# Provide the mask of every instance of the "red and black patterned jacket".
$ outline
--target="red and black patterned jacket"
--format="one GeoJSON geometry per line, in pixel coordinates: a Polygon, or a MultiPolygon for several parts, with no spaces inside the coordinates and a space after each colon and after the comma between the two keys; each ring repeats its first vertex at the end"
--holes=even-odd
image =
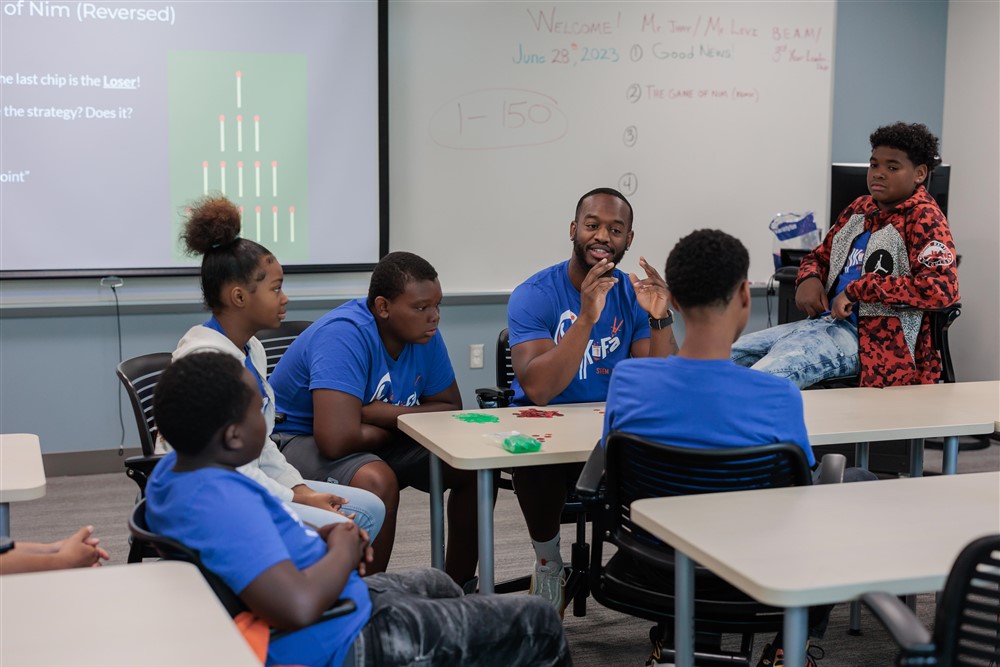
{"type": "Polygon", "coordinates": [[[860,302],[858,324],[861,386],[877,387],[935,383],[941,374],[941,359],[932,344],[929,320],[921,310],[900,310],[898,305],[921,309],[943,308],[958,302],[959,297],[954,245],[947,220],[935,202],[920,185],[912,196],[890,211],[881,212],[870,196],[861,196],[843,211],[821,244],[801,261],[797,284],[810,277],[817,277],[824,282],[828,293],[833,289],[855,238],[866,229],[872,233],[865,253],[861,277],[843,290],[851,301],[860,302]]]}

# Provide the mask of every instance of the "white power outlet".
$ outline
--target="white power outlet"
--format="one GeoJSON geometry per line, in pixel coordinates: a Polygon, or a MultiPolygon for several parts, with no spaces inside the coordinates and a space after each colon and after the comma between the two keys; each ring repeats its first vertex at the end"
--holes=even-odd
{"type": "Polygon", "coordinates": [[[484,344],[472,344],[470,347],[470,358],[469,367],[472,369],[482,369],[484,366],[484,344]]]}

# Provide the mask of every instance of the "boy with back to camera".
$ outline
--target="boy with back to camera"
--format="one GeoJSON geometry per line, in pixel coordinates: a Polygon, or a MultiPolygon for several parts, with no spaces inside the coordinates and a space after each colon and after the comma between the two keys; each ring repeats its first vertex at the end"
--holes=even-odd
{"type": "MultiPolygon", "coordinates": [[[[621,431],[661,443],[692,448],[739,447],[790,441],[802,448],[810,466],[817,466],[805,426],[801,392],[789,380],[738,366],[730,360],[730,349],[748,322],[751,300],[748,275],[749,253],[739,240],[719,230],[698,230],[680,240],[667,258],[664,276],[670,292],[670,304],[685,321],[685,336],[678,352],[670,357],[622,360],[612,376],[608,392],[602,444],[611,431],[621,431]]],[[[784,663],[781,633],[764,648],[758,667],[776,667],[784,663]]],[[[810,636],[822,636],[833,605],[809,608],[810,636]]],[[[843,482],[875,480],[875,475],[865,470],[851,467],[844,472],[843,482]]],[[[656,643],[649,664],[658,664],[660,644],[656,643]]],[[[815,665],[811,656],[806,664],[815,665]]]]}
{"type": "Polygon", "coordinates": [[[925,125],[898,123],[878,128],[870,137],[872,149],[867,179],[870,195],[861,196],[843,211],[821,244],[801,261],[797,281],[796,304],[809,318],[749,334],[732,345],[732,361],[790,379],[802,389],[825,379],[860,374],[860,385],[876,387],[935,383],[941,375],[941,360],[932,343],[930,321],[921,310],[948,307],[959,300],[954,244],[946,218],[923,184],[940,162],[937,139],[925,125]]]}
{"type": "Polygon", "coordinates": [[[174,539],[199,552],[205,566],[221,578],[255,615],[272,627],[295,631],[269,643],[266,663],[337,667],[476,664],[489,665],[572,665],[559,617],[545,602],[524,596],[466,596],[444,572],[428,569],[360,577],[373,559],[366,532],[352,522],[337,522],[314,530],[260,485],[235,470],[260,455],[266,429],[261,396],[254,377],[235,358],[215,351],[177,358],[163,373],[154,393],[154,413],[159,427],[174,448],[156,467],[148,483],[146,519],[151,530],[174,539]],[[314,624],[322,612],[342,597],[352,599],[358,608],[350,614],[314,624]]]}

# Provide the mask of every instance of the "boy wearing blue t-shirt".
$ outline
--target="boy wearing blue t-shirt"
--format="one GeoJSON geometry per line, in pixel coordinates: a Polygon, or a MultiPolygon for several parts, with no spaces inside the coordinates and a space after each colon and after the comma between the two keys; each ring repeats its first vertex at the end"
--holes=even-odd
{"type": "MultiPolygon", "coordinates": [[[[817,465],[806,432],[801,391],[788,379],[737,365],[730,359],[730,349],[748,323],[751,301],[748,276],[749,255],[741,242],[723,231],[698,230],[681,239],[668,256],[664,274],[670,291],[670,303],[685,320],[685,336],[678,353],[666,359],[632,359],[621,362],[613,375],[608,392],[602,443],[611,431],[621,431],[661,443],[696,448],[738,447],[781,442],[793,442],[802,448],[811,467],[817,465]]],[[[757,667],[766,667],[783,664],[780,633],[764,650],[757,667]]],[[[810,629],[814,636],[822,634],[832,606],[810,609],[810,629]]],[[[844,482],[876,479],[871,473],[853,467],[845,471],[844,482]]]]}
{"type": "MultiPolygon", "coordinates": [[[[385,256],[373,270],[367,299],[355,299],[327,313],[304,331],[287,350],[269,379],[276,396],[277,411],[286,417],[274,430],[284,456],[307,478],[361,487],[381,497],[387,511],[375,548],[375,558],[370,571],[385,571],[393,545],[400,489],[409,486],[429,491],[429,452],[397,429],[397,418],[404,413],[461,410],[462,400],[439,326],[442,292],[436,271],[425,259],[408,252],[393,252],[385,256]]],[[[448,502],[448,542],[445,569],[458,583],[472,582],[477,562],[476,478],[474,471],[460,471],[443,464],[443,485],[451,490],[448,502]]]]}
{"type": "MultiPolygon", "coordinates": [[[[629,357],[665,356],[676,350],[664,282],[655,269],[640,256],[646,279],[616,269],[633,239],[631,205],[619,191],[600,187],[581,196],[569,228],[573,251],[569,260],[540,271],[513,290],[508,306],[509,336],[514,376],[514,405],[538,405],[604,401],[612,371],[618,362],[629,357]]],[[[560,519],[565,503],[567,485],[579,477],[580,465],[517,467],[513,473],[514,486],[536,555],[530,593],[546,597],[561,613],[564,606],[563,564],[559,542],[560,519]]]]}
{"type": "Polygon", "coordinates": [[[389,667],[414,664],[441,665],[487,660],[484,664],[571,665],[560,621],[546,604],[525,598],[466,596],[444,573],[429,569],[359,578],[373,559],[366,532],[351,522],[333,523],[317,530],[303,523],[295,513],[256,482],[235,470],[260,455],[266,432],[261,399],[254,377],[234,358],[214,351],[176,359],[162,374],[153,399],[157,425],[175,449],[157,465],[147,486],[147,521],[151,529],[198,551],[205,566],[224,581],[253,613],[273,627],[295,631],[269,644],[266,663],[329,666],[380,665],[389,667]],[[314,625],[321,614],[341,597],[355,601],[355,612],[314,625]]]}

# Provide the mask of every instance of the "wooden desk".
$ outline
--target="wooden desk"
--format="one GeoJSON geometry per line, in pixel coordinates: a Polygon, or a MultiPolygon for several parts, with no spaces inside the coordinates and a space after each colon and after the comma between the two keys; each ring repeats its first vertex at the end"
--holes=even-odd
{"type": "Polygon", "coordinates": [[[36,499],[44,496],[46,483],[38,436],[33,434],[0,434],[0,536],[10,536],[9,511],[9,503],[36,499]]]}
{"type": "Polygon", "coordinates": [[[603,404],[574,404],[544,408],[557,411],[564,416],[545,418],[519,418],[515,414],[526,408],[506,408],[487,410],[411,414],[398,417],[399,429],[430,451],[431,467],[430,477],[432,565],[442,569],[444,563],[443,500],[441,461],[457,469],[478,471],[478,490],[477,497],[480,592],[492,593],[494,588],[493,485],[493,470],[501,468],[585,462],[603,431],[603,404]],[[516,431],[526,435],[549,434],[538,453],[510,454],[486,434],[516,431]],[[455,418],[465,413],[473,413],[498,417],[497,423],[468,423],[455,418]]]}
{"type": "Polygon", "coordinates": [[[638,525],[677,549],[676,570],[677,613],[675,620],[679,667],[693,664],[693,562],[699,563],[759,601],[785,608],[784,637],[787,667],[804,666],[808,606],[844,602],[876,589],[900,595],[941,590],[957,555],[972,539],[1000,531],[1000,473],[994,472],[839,485],[801,487],[640,500],[631,505],[631,516],[638,525]],[[771,531],[767,540],[760,540],[760,517],[766,517],[771,531]]]}
{"type": "Polygon", "coordinates": [[[4,639],[0,647],[0,664],[21,667],[93,666],[98,667],[171,667],[215,665],[256,667],[260,665],[233,622],[195,566],[185,562],[162,562],[0,576],[0,615],[4,639]]]}

